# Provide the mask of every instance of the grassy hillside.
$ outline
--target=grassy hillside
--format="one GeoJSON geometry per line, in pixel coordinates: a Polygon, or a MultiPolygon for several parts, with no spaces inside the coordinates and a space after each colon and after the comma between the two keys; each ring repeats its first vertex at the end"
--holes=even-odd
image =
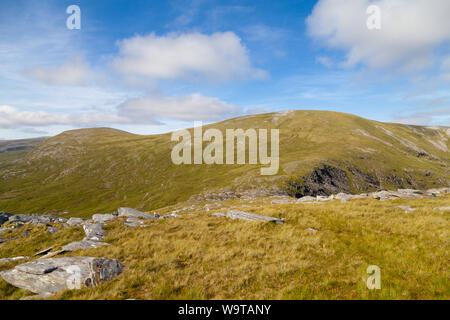
{"type": "MultiPolygon", "coordinates": [[[[124,264],[125,271],[112,281],[94,288],[64,291],[51,299],[445,299],[450,299],[449,219],[448,212],[432,210],[436,207],[450,206],[450,195],[440,197],[409,200],[380,201],[373,199],[355,199],[345,203],[335,200],[328,202],[306,204],[302,203],[272,204],[272,198],[260,198],[253,200],[231,200],[221,202],[222,207],[207,211],[205,202],[173,219],[146,221],[147,227],[139,228],[125,227],[121,218],[105,225],[109,246],[67,253],[60,256],[90,256],[114,258],[124,264]],[[225,212],[230,208],[287,219],[284,224],[244,221],[212,216],[212,212],[225,212]],[[381,268],[381,290],[367,290],[367,268],[372,264],[381,268]],[[412,214],[395,207],[401,205],[409,205],[417,209],[412,214]]],[[[30,256],[53,245],[57,251],[61,246],[83,239],[84,235],[81,227],[66,228],[52,235],[45,231],[45,227],[27,226],[31,231],[29,236],[2,244],[0,258],[24,255],[30,256]]],[[[0,278],[0,299],[17,299],[33,294],[11,286],[0,278]]],[[[187,205],[181,203],[175,207],[162,208],[157,212],[163,215],[187,205]]],[[[3,235],[10,238],[21,235],[23,229],[9,230],[3,235]]],[[[17,261],[0,265],[0,271],[10,269],[24,261],[17,261]]]]}
{"type": "Polygon", "coordinates": [[[15,213],[58,213],[67,211],[72,216],[86,216],[98,212],[111,212],[121,205],[150,210],[190,199],[223,199],[248,195],[264,196],[270,194],[284,193],[298,196],[310,194],[324,194],[341,190],[356,192],[386,188],[406,187],[423,188],[450,185],[449,129],[382,123],[347,114],[322,111],[290,111],[237,118],[207,126],[223,130],[241,128],[276,128],[280,130],[280,170],[277,176],[260,176],[259,165],[175,165],[171,162],[170,153],[175,143],[170,141],[170,134],[142,136],[107,128],[68,131],[44,141],[36,148],[20,155],[19,161],[14,157],[0,157],[0,210],[15,213]]]}

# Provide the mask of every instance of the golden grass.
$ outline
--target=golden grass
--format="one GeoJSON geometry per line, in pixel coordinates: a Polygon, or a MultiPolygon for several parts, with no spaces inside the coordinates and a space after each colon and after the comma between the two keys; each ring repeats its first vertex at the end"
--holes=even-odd
{"type": "MultiPolygon", "coordinates": [[[[246,201],[223,201],[224,206],[256,205],[252,208],[242,207],[243,210],[276,217],[286,217],[285,225],[232,220],[211,216],[212,211],[190,211],[175,219],[149,221],[144,228],[127,228],[120,219],[105,226],[108,234],[106,241],[110,246],[71,253],[66,256],[100,256],[118,259],[125,267],[124,272],[114,280],[92,289],[66,290],[53,299],[450,299],[449,268],[449,212],[433,211],[434,207],[450,206],[450,195],[432,199],[400,200],[383,202],[371,199],[350,200],[347,204],[336,201],[320,204],[270,204],[270,198],[259,199],[253,203],[246,201]],[[378,265],[381,269],[382,289],[370,291],[366,286],[366,270],[369,265],[378,265]],[[399,205],[409,205],[419,209],[409,214],[393,207],[399,205]],[[315,233],[305,230],[310,227],[320,230],[315,233]]],[[[26,255],[54,244],[60,245],[83,238],[79,228],[70,228],[48,237],[43,230],[37,230],[28,238],[9,242],[1,245],[0,257],[26,255]]],[[[9,285],[0,280],[0,299],[16,299],[30,294],[9,285]]],[[[0,265],[0,270],[12,267],[22,262],[0,265]]],[[[164,208],[157,213],[170,212],[171,208],[164,208]]]]}

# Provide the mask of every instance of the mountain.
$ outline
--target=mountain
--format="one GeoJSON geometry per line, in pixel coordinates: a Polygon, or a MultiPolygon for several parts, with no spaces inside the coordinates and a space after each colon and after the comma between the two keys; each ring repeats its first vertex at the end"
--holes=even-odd
{"type": "Polygon", "coordinates": [[[322,195],[341,192],[360,192],[398,188],[411,188],[422,189],[450,185],[450,129],[443,127],[425,127],[377,122],[348,114],[324,111],[284,111],[280,112],[240,117],[206,126],[202,129],[215,128],[222,130],[242,128],[279,129],[280,143],[280,167],[277,175],[269,176],[260,175],[260,168],[266,165],[237,164],[229,165],[175,165],[171,159],[171,150],[178,143],[171,141],[171,134],[143,136],[107,128],[72,130],[41,141],[18,154],[7,156],[11,151],[0,154],[0,210],[15,213],[55,213],[68,212],[73,216],[86,216],[98,212],[110,212],[121,206],[134,207],[145,211],[188,200],[208,200],[277,194],[288,194],[293,196],[322,195]]]}

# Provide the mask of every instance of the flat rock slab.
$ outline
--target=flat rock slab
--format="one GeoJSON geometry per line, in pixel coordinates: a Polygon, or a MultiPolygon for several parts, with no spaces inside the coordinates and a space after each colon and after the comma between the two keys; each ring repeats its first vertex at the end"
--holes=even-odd
{"type": "Polygon", "coordinates": [[[137,218],[131,217],[124,222],[125,227],[126,226],[131,227],[136,227],[141,226],[145,223],[144,221],[137,218]]]}
{"type": "Polygon", "coordinates": [[[62,247],[63,252],[69,252],[79,250],[83,250],[87,249],[96,248],[103,246],[110,245],[108,244],[103,242],[88,240],[82,240],[84,241],[79,241],[70,243],[62,247]]]}
{"type": "Polygon", "coordinates": [[[284,219],[280,219],[272,217],[264,216],[237,210],[230,210],[225,214],[216,213],[212,215],[219,216],[224,216],[232,219],[236,219],[250,221],[260,221],[273,222],[278,224],[282,224],[286,221],[284,219]]]}
{"type": "Polygon", "coordinates": [[[434,210],[445,211],[450,211],[450,207],[438,207],[434,208],[434,210]]]}
{"type": "Polygon", "coordinates": [[[34,256],[38,256],[41,255],[46,254],[51,251],[54,247],[55,246],[52,246],[50,247],[36,253],[35,255],[34,253],[34,256]]]}
{"type": "Polygon", "coordinates": [[[121,207],[122,208],[118,208],[118,216],[131,217],[136,218],[153,219],[157,219],[157,218],[153,216],[142,212],[131,208],[121,207]]]}
{"type": "Polygon", "coordinates": [[[108,221],[112,220],[117,217],[112,214],[95,214],[92,216],[92,220],[99,223],[104,223],[108,221]]]}
{"type": "Polygon", "coordinates": [[[0,263],[8,263],[14,261],[28,259],[30,258],[26,256],[18,256],[20,257],[4,258],[0,259],[0,263]]]}
{"type": "Polygon", "coordinates": [[[45,295],[54,294],[65,289],[79,289],[83,287],[94,287],[102,282],[111,280],[122,272],[123,266],[116,260],[103,258],[87,257],[68,257],[66,258],[58,258],[42,259],[33,261],[17,266],[11,270],[0,272],[0,276],[7,282],[14,286],[27,290],[40,295],[45,295]]]}
{"type": "Polygon", "coordinates": [[[403,211],[410,213],[408,212],[412,212],[418,209],[414,208],[410,207],[412,206],[397,206],[393,208],[397,208],[403,210],[405,210],[403,211]]]}

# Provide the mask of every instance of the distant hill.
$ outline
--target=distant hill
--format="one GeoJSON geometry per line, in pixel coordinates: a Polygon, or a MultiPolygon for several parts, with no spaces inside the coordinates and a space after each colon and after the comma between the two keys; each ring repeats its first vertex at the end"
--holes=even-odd
{"type": "MultiPolygon", "coordinates": [[[[408,188],[424,189],[429,187],[448,186],[450,182],[450,129],[442,127],[426,127],[376,122],[348,114],[324,111],[285,111],[237,118],[210,125],[203,128],[232,129],[243,128],[280,129],[280,170],[276,176],[260,176],[260,165],[174,165],[170,157],[172,148],[176,143],[171,141],[171,134],[143,136],[108,128],[86,129],[68,131],[54,137],[39,141],[15,156],[3,157],[0,153],[0,210],[15,213],[42,212],[55,213],[67,211],[72,215],[86,216],[93,213],[114,211],[119,205],[148,210],[188,200],[217,199],[275,194],[289,194],[294,196],[327,194],[341,192],[361,192],[381,189],[408,188]]],[[[0,141],[0,150],[7,147],[0,141]]]]}

